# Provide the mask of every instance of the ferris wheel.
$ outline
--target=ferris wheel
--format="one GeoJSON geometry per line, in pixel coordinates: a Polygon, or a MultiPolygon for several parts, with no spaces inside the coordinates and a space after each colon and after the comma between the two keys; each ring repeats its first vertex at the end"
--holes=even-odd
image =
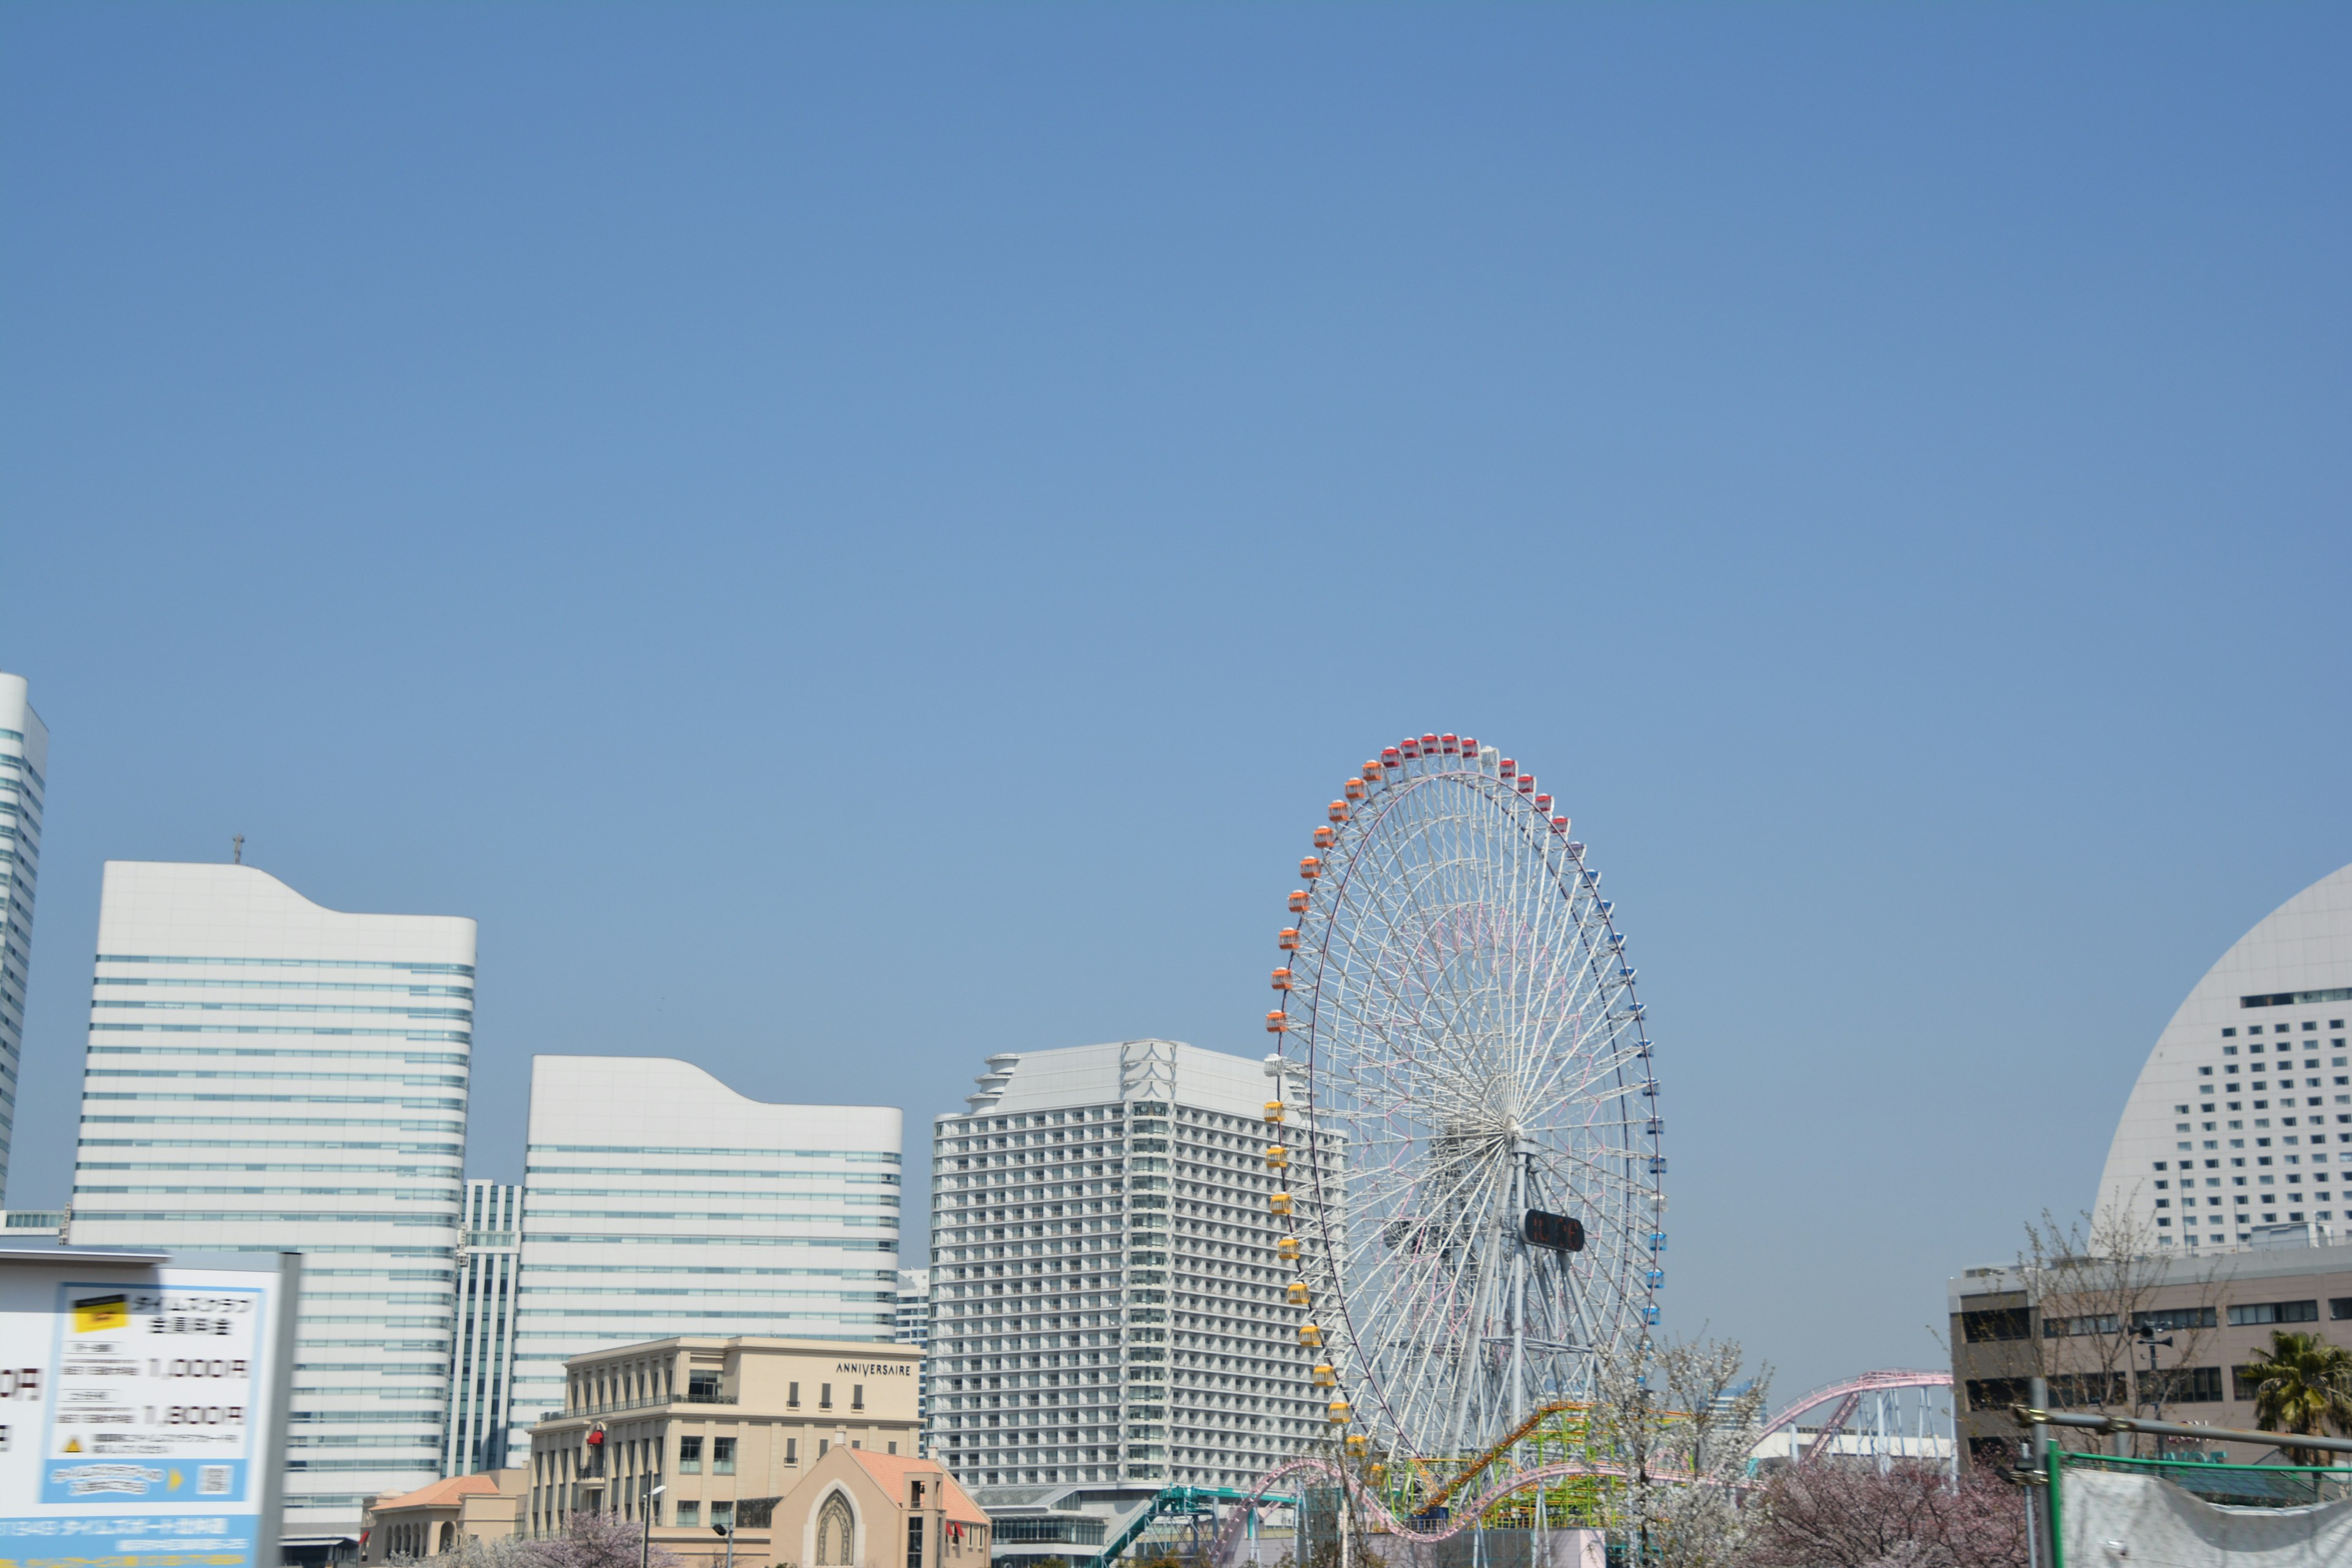
{"type": "Polygon", "coordinates": [[[1475,740],[1431,733],[1387,749],[1346,783],[1301,866],[1273,983],[1284,1005],[1266,1018],[1282,1048],[1268,1070],[1305,1081],[1302,1127],[1285,1135],[1297,1210],[1299,1341],[1317,1356],[1316,1381],[1333,1389],[1333,1422],[1361,1424],[1348,1441],[1421,1457],[1467,1456],[1505,1438],[1547,1407],[1590,1397],[1601,1362],[1656,1322],[1666,1202],[1653,1054],[1631,967],[1596,872],[1532,774],[1475,740]]]}

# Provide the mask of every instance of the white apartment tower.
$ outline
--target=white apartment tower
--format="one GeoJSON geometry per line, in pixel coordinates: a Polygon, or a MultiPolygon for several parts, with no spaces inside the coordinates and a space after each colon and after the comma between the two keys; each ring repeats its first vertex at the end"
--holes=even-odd
{"type": "MultiPolygon", "coordinates": [[[[933,1155],[930,1453],[968,1486],[1009,1488],[1080,1482],[1244,1486],[1282,1458],[1326,1441],[1326,1405],[1314,1389],[1285,1290],[1298,1268],[1276,1250],[1281,1237],[1311,1232],[1311,1215],[1276,1214],[1271,1200],[1286,1186],[1267,1164],[1266,1101],[1286,1098],[1272,1065],[1162,1040],[1134,1041],[989,1058],[967,1113],[937,1118],[933,1155]]],[[[1283,1140],[1295,1146],[1307,1134],[1293,1115],[1283,1140]]]]}
{"type": "Polygon", "coordinates": [[[782,1105],[747,1099],[692,1064],[664,1058],[537,1056],[533,1063],[527,1144],[509,1452],[530,1452],[529,1426],[564,1405],[565,1358],[603,1348],[677,1336],[769,1337],[891,1342],[897,1297],[902,1113],[895,1108],[782,1105]]]}
{"type": "Polygon", "coordinates": [[[298,1548],[354,1538],[370,1499],[429,1484],[439,1475],[451,1348],[453,1266],[457,1245],[474,1005],[476,923],[466,918],[342,913],[320,907],[249,865],[110,862],[105,867],[72,1209],[75,1244],[202,1251],[296,1251],[304,1255],[287,1459],[285,1540],[298,1548]]]}
{"type": "Polygon", "coordinates": [[[2163,1247],[2208,1248],[2345,1237],[2352,1218],[2352,866],[2316,881],[2273,911],[2230,948],[2194,987],[2161,1033],[2127,1100],[2100,1182],[2099,1208],[2126,1213],[2163,1247]]]}
{"type": "Polygon", "coordinates": [[[0,672],[0,1188],[5,1188],[18,1085],[44,802],[47,743],[47,728],[29,704],[27,683],[23,677],[0,672]]]}
{"type": "Polygon", "coordinates": [[[457,1258],[456,1331],[450,1366],[450,1402],[442,1466],[446,1478],[505,1468],[510,1428],[510,1398],[522,1189],[518,1185],[475,1179],[466,1184],[459,1248],[457,1258]]]}

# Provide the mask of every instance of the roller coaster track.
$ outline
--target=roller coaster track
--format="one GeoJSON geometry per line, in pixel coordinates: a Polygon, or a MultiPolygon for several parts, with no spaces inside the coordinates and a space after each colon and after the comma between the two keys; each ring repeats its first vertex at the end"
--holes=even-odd
{"type": "Polygon", "coordinates": [[[1911,1369],[1885,1369],[1868,1373],[1811,1391],[1776,1414],[1757,1433],[1758,1442],[1796,1423],[1800,1417],[1820,1405],[1837,1401],[1832,1414],[1799,1462],[1807,1465],[1830,1449],[1864,1398],[1873,1394],[1905,1388],[1950,1388],[1952,1381],[1948,1372],[1911,1369]]]}
{"type": "Polygon", "coordinates": [[[1424,1515],[1435,1513],[1476,1476],[1507,1454],[1552,1415],[1588,1409],[1588,1405],[1573,1402],[1556,1402],[1540,1406],[1522,1423],[1472,1460],[1424,1502],[1420,1511],[1424,1515]]]}
{"type": "Polygon", "coordinates": [[[1538,1467],[1505,1478],[1441,1524],[1422,1514],[1400,1521],[1382,1498],[1343,1467],[1322,1458],[1299,1458],[1284,1463],[1258,1479],[1243,1500],[1222,1522],[1209,1559],[1214,1568],[1229,1565],[1251,1515],[1274,1486],[1285,1480],[1310,1478],[1329,1485],[1344,1485],[1372,1531],[1410,1541],[1437,1542],[1476,1526],[1489,1510],[1514,1494],[1560,1480],[1588,1478],[1645,1481],[1652,1484],[1700,1484],[1748,1489],[1754,1483],[1656,1469],[1640,1472],[1619,1467],[1572,1461],[1538,1467]]]}

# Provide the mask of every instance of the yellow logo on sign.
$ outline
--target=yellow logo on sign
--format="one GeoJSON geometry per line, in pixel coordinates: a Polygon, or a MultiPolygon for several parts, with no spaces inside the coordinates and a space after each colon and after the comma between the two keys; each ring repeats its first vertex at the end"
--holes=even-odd
{"type": "Polygon", "coordinates": [[[72,1306],[76,1333],[89,1333],[121,1330],[128,1327],[129,1316],[126,1296],[120,1294],[77,1300],[72,1306]]]}
{"type": "Polygon", "coordinates": [[[68,1455],[80,1453],[83,1451],[78,1438],[70,1438],[65,1447],[64,1452],[68,1455]]]}

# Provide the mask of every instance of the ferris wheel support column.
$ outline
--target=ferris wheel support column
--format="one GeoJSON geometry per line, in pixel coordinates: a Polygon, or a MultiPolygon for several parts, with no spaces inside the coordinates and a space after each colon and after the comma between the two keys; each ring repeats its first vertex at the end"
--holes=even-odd
{"type": "Polygon", "coordinates": [[[1528,1172],[1532,1152],[1525,1137],[1520,1138],[1516,1151],[1511,1198],[1513,1212],[1503,1216],[1517,1242],[1512,1250],[1511,1311],[1512,1354],[1510,1421],[1514,1428],[1525,1420],[1526,1359],[1525,1352],[1526,1323],[1525,1310],[1527,1260],[1525,1237],[1516,1234],[1519,1226],[1512,1221],[1528,1209],[1528,1172]]]}

